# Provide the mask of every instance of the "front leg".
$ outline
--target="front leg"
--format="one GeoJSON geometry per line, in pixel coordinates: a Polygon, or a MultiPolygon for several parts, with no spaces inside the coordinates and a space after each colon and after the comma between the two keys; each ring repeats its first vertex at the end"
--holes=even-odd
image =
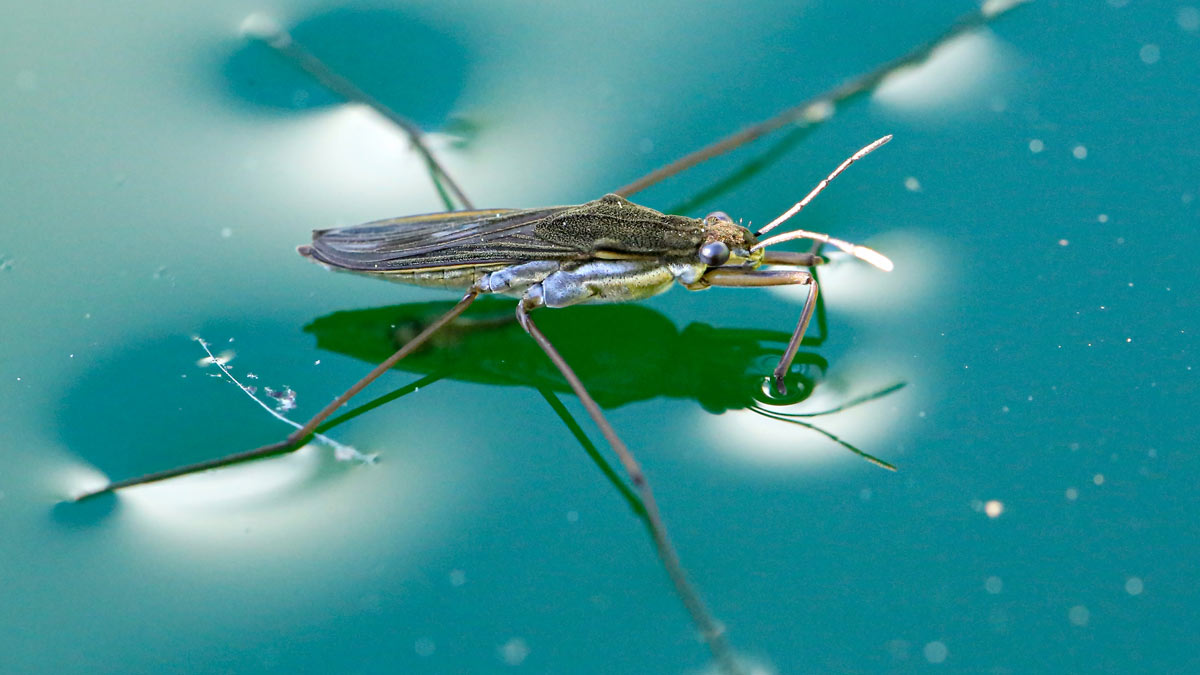
{"type": "Polygon", "coordinates": [[[789,285],[806,285],[810,287],[800,318],[785,351],[773,373],[774,386],[778,394],[783,395],[787,393],[784,379],[793,361],[817,305],[818,285],[814,276],[808,272],[796,270],[727,270],[718,268],[708,271],[696,284],[688,285],[689,290],[713,286],[740,287],[763,287],[789,285]]]}

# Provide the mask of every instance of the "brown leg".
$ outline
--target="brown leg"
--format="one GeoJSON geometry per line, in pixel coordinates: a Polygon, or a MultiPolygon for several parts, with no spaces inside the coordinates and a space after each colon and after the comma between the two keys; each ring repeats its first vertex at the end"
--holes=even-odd
{"type": "Polygon", "coordinates": [[[520,324],[539,345],[562,374],[617,455],[638,493],[643,505],[657,552],[677,591],[719,664],[725,672],[740,672],[724,635],[724,629],[711,614],[687,578],[673,545],[668,535],[655,499],[640,465],[605,417],[578,377],[554,347],[532,321],[529,312],[535,305],[523,301],[518,304],[516,315],[520,324]]]}
{"type": "Polygon", "coordinates": [[[469,210],[474,208],[471,202],[424,143],[422,130],[413,122],[400,115],[335,71],[293,39],[292,35],[280,26],[271,24],[259,26],[250,35],[268,45],[330,90],[350,101],[361,103],[370,107],[405,132],[415,148],[425,162],[436,187],[442,196],[447,208],[453,210],[455,205],[443,191],[442,182],[451,190],[464,209],[469,210]]]}
{"type": "Polygon", "coordinates": [[[78,501],[126,487],[154,482],[294,450],[305,442],[322,422],[373,381],[393,367],[398,361],[410,354],[447,323],[462,313],[480,295],[477,290],[472,289],[450,310],[420,333],[319,412],[304,425],[289,435],[282,441],[231,455],[111,483],[101,488],[78,495],[74,501],[78,501]]]}
{"type": "Polygon", "coordinates": [[[743,287],[755,287],[789,285],[806,285],[810,287],[800,318],[785,351],[773,373],[773,380],[776,391],[781,395],[786,394],[785,377],[797,352],[817,305],[818,293],[818,285],[815,279],[810,273],[796,270],[762,270],[742,271],[717,269],[706,273],[700,284],[716,286],[743,287]]]}
{"type": "Polygon", "coordinates": [[[913,49],[908,53],[873,70],[846,82],[834,89],[809,99],[784,111],[776,116],[735,133],[689,154],[664,167],[660,168],[613,192],[626,198],[709,159],[731,151],[789,124],[798,123],[809,125],[818,123],[827,118],[837,104],[871,90],[890,74],[904,67],[919,63],[927,58],[935,49],[956,37],[986,24],[1025,1],[1018,0],[1009,4],[998,6],[988,2],[980,9],[963,16],[938,37],[913,49]]]}

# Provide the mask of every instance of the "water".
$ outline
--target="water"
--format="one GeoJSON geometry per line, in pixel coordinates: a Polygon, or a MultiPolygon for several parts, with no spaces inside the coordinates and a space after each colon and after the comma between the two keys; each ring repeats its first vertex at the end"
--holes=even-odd
{"type": "MultiPolygon", "coordinates": [[[[364,110],[339,104],[238,35],[237,25],[260,4],[221,2],[169,10],[46,4],[8,7],[0,50],[0,228],[0,391],[6,447],[0,469],[1,670],[9,672],[697,672],[710,664],[628,501],[531,384],[548,383],[597,444],[601,439],[534,350],[505,329],[452,339],[454,373],[328,431],[334,439],[382,457],[377,465],[335,461],[327,447],[76,506],[58,502],[78,488],[275,441],[288,430],[200,361],[196,334],[234,355],[232,373],[259,387],[293,388],[302,420],[360,376],[382,349],[378,313],[419,314],[452,296],[322,271],[294,255],[310,229],[441,208],[404,139],[364,110]]],[[[770,671],[1180,671],[1195,666],[1195,534],[1196,264],[1200,153],[1194,137],[1200,14],[1193,3],[1035,3],[955,48],[929,71],[845,106],[821,126],[775,136],[639,194],[638,202],[699,216],[714,208],[762,224],[796,200],[848,153],[886,132],[897,139],[843,176],[802,215],[801,224],[878,247],[898,263],[891,276],[842,260],[821,276],[829,319],[826,342],[801,352],[815,390],[792,410],[820,411],[902,383],[904,387],[841,413],[806,420],[900,467],[894,475],[860,460],[818,432],[746,411],[803,298],[794,292],[677,290],[637,307],[563,309],[541,319],[645,466],[685,565],[737,650],[770,671]]],[[[437,130],[436,149],[479,205],[525,206],[586,201],[713,139],[888,60],[938,33],[972,4],[928,2],[891,8],[871,3],[568,6],[352,5],[298,4],[275,17],[387,103],[437,130]]],[[[403,388],[440,366],[428,359],[373,386],[367,399],[403,388]]]]}

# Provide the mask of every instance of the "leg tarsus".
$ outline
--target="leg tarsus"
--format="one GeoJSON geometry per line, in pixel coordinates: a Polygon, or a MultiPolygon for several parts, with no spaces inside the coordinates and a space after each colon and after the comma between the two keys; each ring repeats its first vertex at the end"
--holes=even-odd
{"type": "Polygon", "coordinates": [[[481,293],[473,287],[456,305],[431,324],[319,412],[301,427],[290,434],[282,441],[228,456],[111,483],[99,489],[86,492],[76,497],[76,501],[128,487],[154,482],[294,450],[310,437],[323,422],[370,383],[389,370],[400,360],[417,349],[435,333],[463,312],[481,293]]]}
{"type": "Polygon", "coordinates": [[[711,614],[687,578],[677,553],[668,535],[654,496],[640,465],[603,414],[578,377],[555,348],[536,326],[530,316],[529,311],[541,304],[527,297],[518,304],[516,313],[519,323],[540,346],[564,377],[617,455],[643,503],[656,550],[681,599],[717,661],[726,673],[740,672],[724,635],[724,629],[711,614]]]}
{"type": "Polygon", "coordinates": [[[797,353],[815,309],[819,293],[819,287],[814,278],[810,276],[808,285],[810,290],[795,330],[773,374],[774,385],[777,393],[782,396],[787,394],[785,378],[797,353]]]}

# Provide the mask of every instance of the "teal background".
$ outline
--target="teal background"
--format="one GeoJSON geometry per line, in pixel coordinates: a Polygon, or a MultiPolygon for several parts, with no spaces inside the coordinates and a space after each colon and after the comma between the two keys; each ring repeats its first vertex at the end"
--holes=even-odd
{"type": "MultiPolygon", "coordinates": [[[[454,299],[451,295],[325,272],[294,254],[311,229],[441,209],[405,140],[366,111],[339,103],[237,32],[248,13],[266,11],[371,93],[435,131],[434,147],[478,205],[516,207],[581,202],[909,50],[975,7],[969,2],[355,3],[215,1],[201,4],[32,2],[7,6],[0,28],[0,562],[0,672],[701,672],[711,664],[631,508],[527,380],[500,376],[541,366],[501,338],[491,358],[330,430],[331,437],[382,457],[376,466],[335,461],[327,447],[75,505],[59,502],[83,487],[272,442],[288,431],[227,382],[208,375],[194,334],[235,355],[232,372],[261,386],[292,386],[304,420],[367,370],[362,360],[318,347],[305,326],[334,312],[454,299]]],[[[810,398],[786,410],[819,411],[899,382],[902,390],[812,422],[901,468],[893,475],[859,460],[818,433],[713,401],[745,400],[769,366],[723,348],[676,352],[671,329],[790,331],[803,296],[754,290],[671,291],[601,332],[571,330],[596,308],[563,309],[543,319],[562,349],[596,359],[588,372],[618,376],[609,417],[644,464],[686,568],[739,651],[762,672],[1179,672],[1197,668],[1197,298],[1200,36],[1195,2],[1033,2],[942,58],[942,66],[842,107],[827,123],[766,139],[637,195],[637,202],[698,217],[715,208],[760,225],[788,207],[849,153],[886,132],[896,140],[846,173],[793,224],[873,245],[897,261],[891,276],[842,259],[823,272],[829,339],[806,352],[827,363],[810,398]]],[[[413,383],[421,375],[396,371],[371,388],[363,401],[413,383]]],[[[572,396],[562,398],[597,444],[601,440],[572,396]]]]}

